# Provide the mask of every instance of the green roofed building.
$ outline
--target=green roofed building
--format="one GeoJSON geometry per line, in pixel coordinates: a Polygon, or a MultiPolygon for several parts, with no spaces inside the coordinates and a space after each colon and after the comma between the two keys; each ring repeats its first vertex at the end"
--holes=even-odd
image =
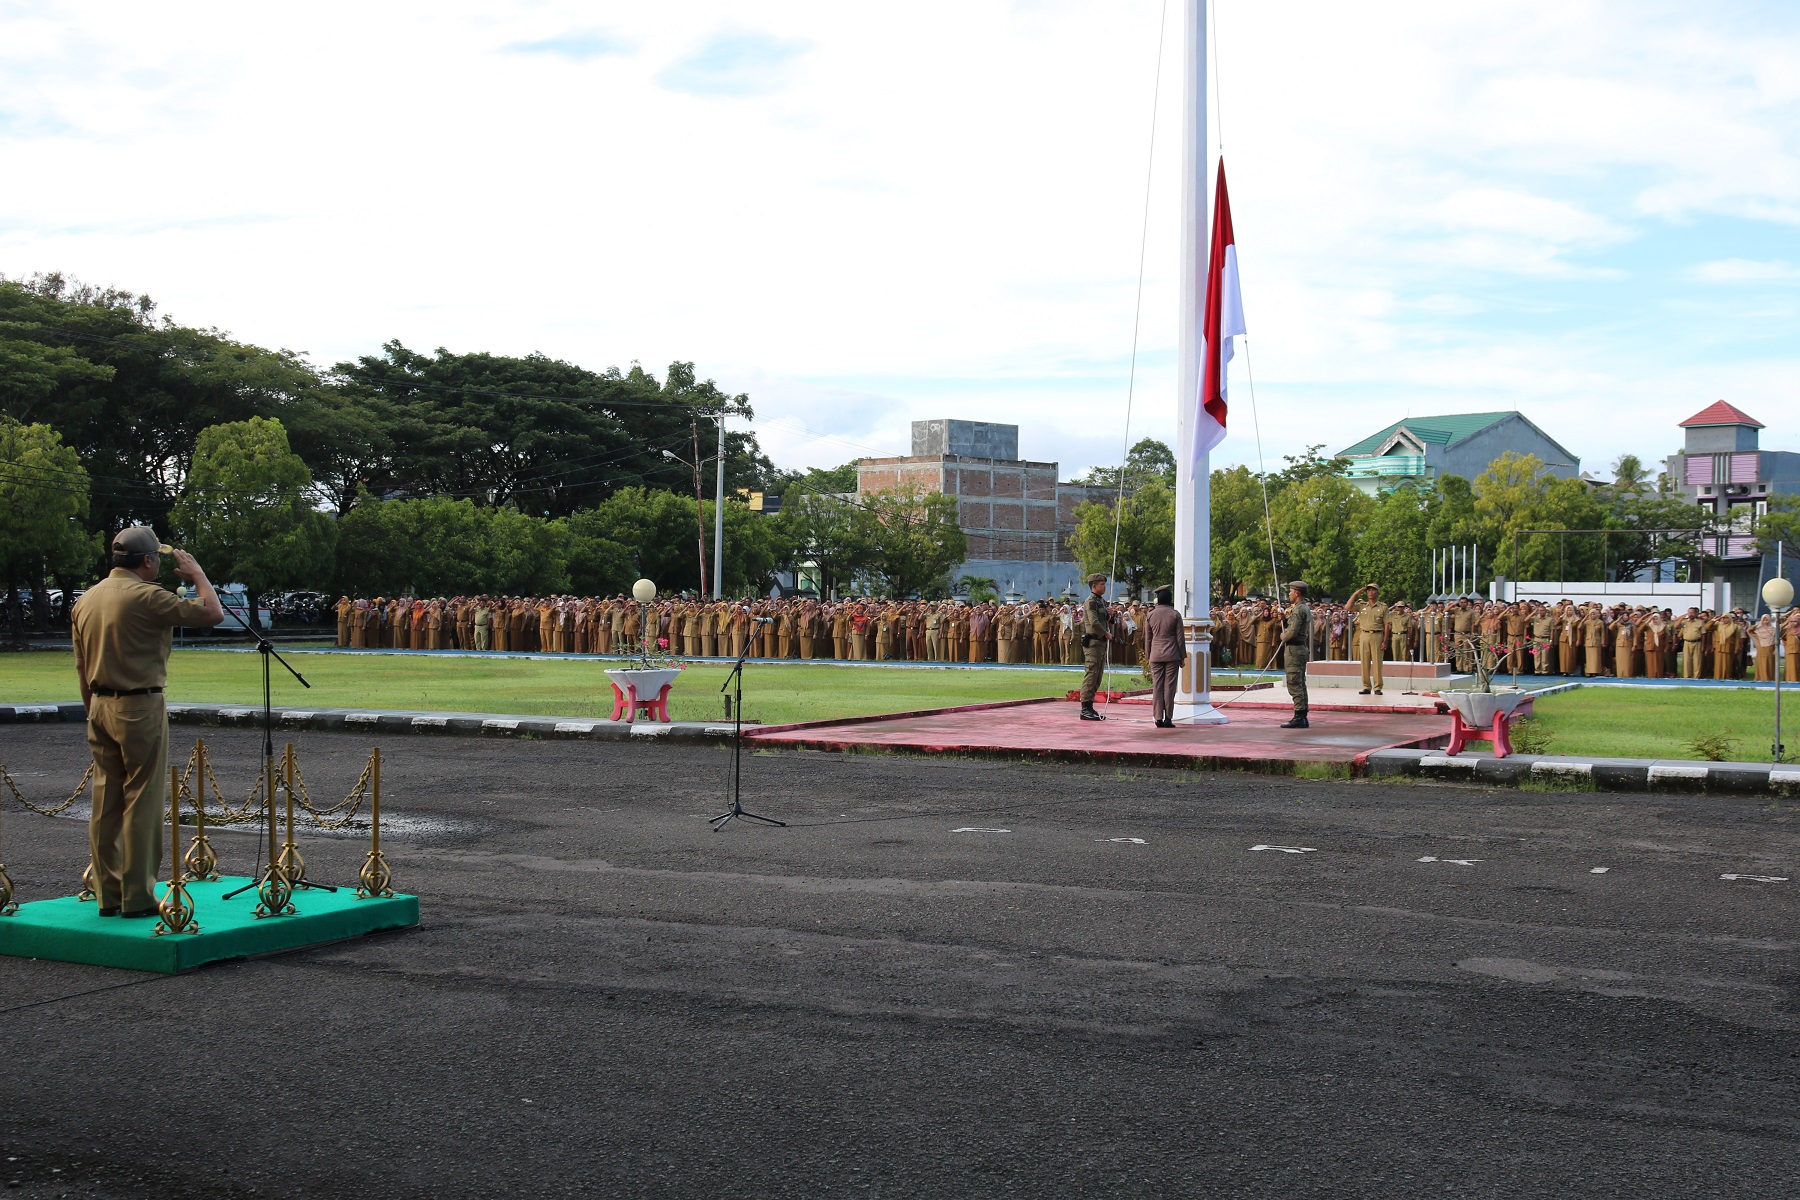
{"type": "Polygon", "coordinates": [[[1504,452],[1536,455],[1557,477],[1579,476],[1579,459],[1517,411],[1406,417],[1337,453],[1351,462],[1344,475],[1370,495],[1389,490],[1406,480],[1430,485],[1445,474],[1474,479],[1504,452]]]}

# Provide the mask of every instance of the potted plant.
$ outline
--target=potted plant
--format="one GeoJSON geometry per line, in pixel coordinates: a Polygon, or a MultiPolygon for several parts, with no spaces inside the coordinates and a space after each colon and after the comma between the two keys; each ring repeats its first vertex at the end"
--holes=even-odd
{"type": "Polygon", "coordinates": [[[650,580],[640,579],[633,587],[632,596],[641,606],[641,641],[637,658],[629,667],[605,670],[614,690],[614,706],[611,719],[634,721],[642,707],[648,707],[653,718],[666,722],[670,720],[667,710],[668,692],[685,664],[663,652],[660,639],[655,638],[649,623],[648,607],[656,595],[656,587],[650,580]]]}
{"type": "Polygon", "coordinates": [[[1452,644],[1459,658],[1466,658],[1473,667],[1473,687],[1468,690],[1443,690],[1439,696],[1461,715],[1466,725],[1484,729],[1493,727],[1497,716],[1510,717],[1532,698],[1530,693],[1515,687],[1495,690],[1492,680],[1512,647],[1489,639],[1476,630],[1453,635],[1452,644]]]}

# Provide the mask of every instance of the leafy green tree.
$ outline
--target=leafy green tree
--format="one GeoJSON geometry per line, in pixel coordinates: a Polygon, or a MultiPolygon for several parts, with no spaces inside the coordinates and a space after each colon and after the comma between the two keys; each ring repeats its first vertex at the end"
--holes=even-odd
{"type": "Polygon", "coordinates": [[[977,605],[999,600],[999,581],[991,577],[964,574],[959,581],[960,587],[964,589],[969,603],[977,605]]]}
{"type": "MultiPolygon", "coordinates": [[[[797,487],[799,493],[812,494],[848,494],[857,491],[857,468],[859,460],[854,460],[836,467],[827,469],[810,468],[793,479],[792,485],[797,487]]],[[[783,489],[783,495],[791,494],[791,489],[783,489]]]]}
{"type": "Polygon", "coordinates": [[[879,534],[871,509],[857,501],[842,499],[838,495],[806,493],[802,485],[790,486],[777,519],[784,566],[791,570],[809,566],[817,575],[822,593],[829,596],[846,594],[856,579],[871,571],[879,553],[879,534]]]}
{"type": "Polygon", "coordinates": [[[336,533],[333,523],[311,506],[312,477],[304,462],[290,450],[285,429],[277,419],[257,418],[210,427],[200,433],[185,487],[171,514],[171,524],[201,563],[223,580],[245,584],[253,622],[261,596],[279,588],[321,585],[331,573],[336,533]]]}
{"type": "Polygon", "coordinates": [[[1377,498],[1353,547],[1354,577],[1362,583],[1377,583],[1385,601],[1404,600],[1417,604],[1431,594],[1431,546],[1428,536],[1433,506],[1439,501],[1435,490],[1407,483],[1396,487],[1377,498]]]}
{"type": "Polygon", "coordinates": [[[1270,553],[1264,507],[1263,480],[1241,464],[1226,470],[1214,470],[1211,474],[1211,550],[1213,574],[1223,597],[1232,597],[1242,588],[1273,587],[1270,575],[1270,553]]]}
{"type": "Polygon", "coordinates": [[[88,479],[77,455],[50,426],[41,423],[27,424],[0,415],[0,571],[4,576],[10,627],[15,644],[24,638],[23,613],[17,598],[20,586],[30,586],[38,625],[42,628],[48,615],[44,603],[44,578],[73,572],[91,564],[99,549],[98,540],[88,535],[82,524],[88,510],[88,479]]]}
{"type": "Polygon", "coordinates": [[[1800,556],[1800,495],[1776,494],[1770,496],[1766,513],[1757,519],[1754,529],[1756,538],[1755,547],[1760,554],[1770,555],[1776,554],[1778,543],[1787,556],[1800,556]]]}
{"type": "Polygon", "coordinates": [[[1076,529],[1069,539],[1069,547],[1086,572],[1103,572],[1121,579],[1133,593],[1144,587],[1173,580],[1174,523],[1174,492],[1162,479],[1152,477],[1127,497],[1117,519],[1117,563],[1114,567],[1115,520],[1112,506],[1085,501],[1075,511],[1076,529]]]}
{"type": "Polygon", "coordinates": [[[1598,497],[1603,513],[1601,527],[1621,532],[1607,534],[1601,552],[1615,579],[1634,580],[1645,570],[1668,559],[1690,560],[1703,550],[1702,535],[1709,523],[1707,514],[1684,497],[1667,495],[1643,488],[1625,493],[1613,488],[1598,497]],[[1674,534],[1640,532],[1665,529],[1686,531],[1674,534]]]}
{"type": "MultiPolygon", "coordinates": [[[[1168,445],[1155,438],[1146,438],[1133,445],[1127,453],[1124,472],[1126,490],[1130,491],[1151,480],[1159,480],[1172,489],[1176,486],[1176,466],[1174,456],[1168,445]]],[[[1088,486],[1119,487],[1121,471],[1118,466],[1099,466],[1091,468],[1078,482],[1088,486]]]]}
{"type": "Polygon", "coordinates": [[[897,598],[917,595],[928,597],[947,595],[949,570],[967,556],[967,538],[960,526],[957,497],[914,486],[868,493],[863,502],[873,519],[873,533],[876,553],[870,569],[885,582],[888,595],[897,598]]]}
{"type": "Polygon", "coordinates": [[[1306,470],[1298,473],[1298,481],[1283,486],[1271,499],[1276,546],[1283,579],[1303,578],[1326,595],[1342,596],[1368,580],[1354,579],[1355,543],[1375,502],[1336,472],[1306,470]]]}

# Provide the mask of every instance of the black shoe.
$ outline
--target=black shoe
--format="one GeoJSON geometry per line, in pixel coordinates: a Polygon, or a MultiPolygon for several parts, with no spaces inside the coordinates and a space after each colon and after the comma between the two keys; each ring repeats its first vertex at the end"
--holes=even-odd
{"type": "Polygon", "coordinates": [[[1300,729],[1309,728],[1309,722],[1307,717],[1302,715],[1297,715],[1287,722],[1281,724],[1279,727],[1286,729],[1300,729]]]}
{"type": "Polygon", "coordinates": [[[1359,691],[1358,695],[1369,695],[1371,689],[1365,688],[1359,691]]]}
{"type": "Polygon", "coordinates": [[[125,911],[120,914],[123,918],[132,919],[138,919],[160,916],[160,910],[155,907],[151,908],[137,910],[125,911]]]}
{"type": "Polygon", "coordinates": [[[1382,689],[1378,688],[1374,690],[1374,695],[1379,696],[1383,694],[1382,689]]]}
{"type": "Polygon", "coordinates": [[[1173,720],[1159,720],[1154,723],[1157,728],[1175,728],[1173,720]]]}
{"type": "Polygon", "coordinates": [[[98,915],[101,917],[116,917],[120,915],[120,909],[117,905],[110,907],[103,907],[98,909],[98,915]]]}
{"type": "Polygon", "coordinates": [[[1107,718],[1096,712],[1091,706],[1084,706],[1080,713],[1080,719],[1084,721],[1103,721],[1107,718]]]}

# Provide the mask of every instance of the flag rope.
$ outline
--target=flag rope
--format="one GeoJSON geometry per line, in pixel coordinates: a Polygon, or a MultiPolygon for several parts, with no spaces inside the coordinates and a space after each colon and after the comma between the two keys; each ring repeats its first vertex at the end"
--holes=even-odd
{"type": "MultiPolygon", "coordinates": [[[[1131,418],[1135,387],[1135,374],[1139,348],[1143,288],[1154,168],[1154,151],[1160,100],[1160,81],[1166,36],[1167,0],[1163,0],[1159,17],[1159,35],[1153,81],[1146,177],[1140,239],[1140,249],[1128,383],[1124,422],[1124,442],[1120,461],[1117,497],[1115,504],[1115,530],[1108,578],[1116,580],[1127,469],[1129,459],[1131,418]]],[[[1113,667],[1109,648],[1105,690],[1110,692],[1113,667]]]]}

